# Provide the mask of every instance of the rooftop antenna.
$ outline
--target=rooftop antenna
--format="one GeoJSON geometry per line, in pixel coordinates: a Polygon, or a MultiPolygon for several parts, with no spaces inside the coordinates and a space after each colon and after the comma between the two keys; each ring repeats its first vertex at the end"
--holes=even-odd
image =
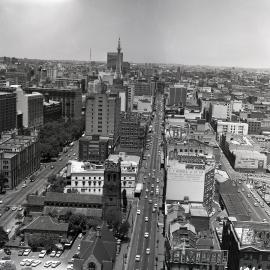
{"type": "Polygon", "coordinates": [[[91,58],[91,47],[90,49],[90,60],[89,69],[89,73],[90,75],[92,71],[91,58]]]}

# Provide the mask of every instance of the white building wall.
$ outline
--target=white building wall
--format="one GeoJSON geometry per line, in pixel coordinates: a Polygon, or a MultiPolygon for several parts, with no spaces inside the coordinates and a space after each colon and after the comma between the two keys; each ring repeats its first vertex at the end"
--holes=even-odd
{"type": "Polygon", "coordinates": [[[248,125],[247,123],[235,122],[228,122],[218,121],[217,124],[217,134],[219,135],[229,133],[240,135],[247,135],[248,133],[248,125]]]}

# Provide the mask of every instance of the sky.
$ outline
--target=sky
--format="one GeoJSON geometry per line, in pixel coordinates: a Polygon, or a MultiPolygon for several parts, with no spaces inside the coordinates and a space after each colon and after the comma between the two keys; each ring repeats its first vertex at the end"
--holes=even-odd
{"type": "Polygon", "coordinates": [[[125,61],[140,63],[169,63],[194,65],[232,66],[243,67],[270,68],[270,0],[264,0],[0,0],[0,56],[9,56],[44,59],[89,60],[90,48],[92,53],[92,61],[106,61],[107,52],[116,50],[118,37],[120,37],[125,61]]]}

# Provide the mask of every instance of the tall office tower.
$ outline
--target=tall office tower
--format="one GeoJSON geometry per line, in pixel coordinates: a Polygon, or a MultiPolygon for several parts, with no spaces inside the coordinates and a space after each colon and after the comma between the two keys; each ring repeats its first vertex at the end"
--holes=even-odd
{"type": "Polygon", "coordinates": [[[181,70],[179,66],[177,69],[176,79],[179,83],[181,80],[181,70]]]}
{"type": "Polygon", "coordinates": [[[170,88],[169,95],[169,100],[168,105],[171,106],[177,106],[184,107],[186,106],[187,94],[187,89],[182,85],[175,84],[174,86],[170,88]]]}
{"type": "Polygon", "coordinates": [[[114,94],[109,92],[104,93],[88,94],[86,98],[86,123],[85,132],[86,136],[99,135],[105,137],[109,137],[113,144],[118,140],[119,134],[120,105],[120,99],[118,94],[114,94]]]}
{"type": "Polygon", "coordinates": [[[104,179],[103,190],[103,216],[106,221],[108,217],[108,216],[114,214],[112,215],[117,215],[121,216],[121,169],[120,162],[116,163],[112,161],[107,160],[105,163],[104,179]]]}
{"type": "Polygon", "coordinates": [[[120,37],[118,41],[117,54],[117,62],[116,66],[115,77],[116,79],[120,79],[122,76],[122,69],[123,59],[121,57],[121,52],[120,37]]]}
{"type": "Polygon", "coordinates": [[[10,130],[16,128],[16,119],[17,115],[16,108],[16,93],[0,92],[0,135],[2,131],[10,130]]]}
{"type": "Polygon", "coordinates": [[[26,128],[35,128],[40,127],[42,126],[44,121],[43,116],[43,95],[37,92],[34,92],[30,94],[26,94],[19,85],[13,85],[12,88],[16,89],[17,99],[17,111],[22,113],[23,115],[23,126],[26,128]]]}
{"type": "Polygon", "coordinates": [[[151,92],[150,83],[144,80],[139,80],[136,82],[135,83],[134,96],[151,96],[151,92]]]}
{"type": "Polygon", "coordinates": [[[107,68],[112,70],[112,71],[117,73],[121,72],[122,74],[123,58],[123,52],[121,52],[120,38],[119,37],[118,43],[117,52],[108,52],[107,55],[107,68]]]}
{"type": "Polygon", "coordinates": [[[133,105],[134,93],[135,85],[133,84],[129,84],[128,87],[128,108],[129,112],[131,110],[133,105]]]}

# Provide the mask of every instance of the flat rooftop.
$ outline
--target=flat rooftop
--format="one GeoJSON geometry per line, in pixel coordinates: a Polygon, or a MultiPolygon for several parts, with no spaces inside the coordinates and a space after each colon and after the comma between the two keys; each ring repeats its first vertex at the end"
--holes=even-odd
{"type": "Polygon", "coordinates": [[[270,237],[270,224],[266,222],[254,222],[248,221],[250,222],[237,222],[233,224],[236,235],[239,241],[240,247],[240,249],[243,249],[253,247],[260,251],[264,250],[269,252],[270,250],[270,241],[268,241],[270,237]]]}

